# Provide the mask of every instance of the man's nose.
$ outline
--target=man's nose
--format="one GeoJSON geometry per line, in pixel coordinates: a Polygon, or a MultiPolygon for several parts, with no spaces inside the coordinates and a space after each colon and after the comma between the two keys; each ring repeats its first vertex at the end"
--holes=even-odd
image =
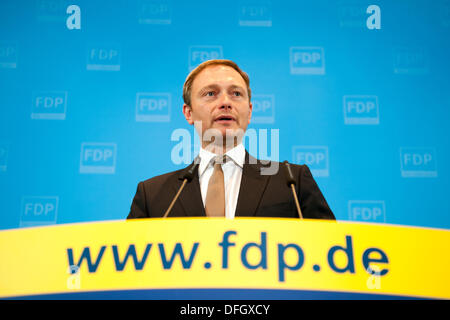
{"type": "Polygon", "coordinates": [[[231,99],[229,98],[227,94],[224,94],[220,103],[220,109],[232,109],[231,99]]]}

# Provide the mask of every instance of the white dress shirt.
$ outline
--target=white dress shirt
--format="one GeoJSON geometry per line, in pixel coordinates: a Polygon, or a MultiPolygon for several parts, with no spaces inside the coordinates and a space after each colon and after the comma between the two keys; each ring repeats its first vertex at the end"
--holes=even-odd
{"type": "MultiPolygon", "coordinates": [[[[226,218],[233,219],[235,216],[235,212],[240,188],[243,166],[245,159],[245,149],[242,143],[225,153],[228,157],[228,161],[221,165],[224,174],[225,194],[225,214],[226,218]]],[[[203,204],[205,207],[208,184],[213,172],[213,159],[218,155],[201,148],[199,153],[200,161],[198,172],[199,174],[199,180],[203,204]]]]}

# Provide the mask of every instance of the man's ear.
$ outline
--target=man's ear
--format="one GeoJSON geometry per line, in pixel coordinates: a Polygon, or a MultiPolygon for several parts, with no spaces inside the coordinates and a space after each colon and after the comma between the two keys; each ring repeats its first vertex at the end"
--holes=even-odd
{"type": "Polygon", "coordinates": [[[190,125],[193,125],[194,123],[192,116],[192,110],[191,106],[187,105],[188,104],[183,104],[183,113],[185,117],[185,118],[190,125]]]}
{"type": "Polygon", "coordinates": [[[252,104],[253,103],[249,102],[249,111],[248,124],[250,124],[252,113],[252,104]]]}

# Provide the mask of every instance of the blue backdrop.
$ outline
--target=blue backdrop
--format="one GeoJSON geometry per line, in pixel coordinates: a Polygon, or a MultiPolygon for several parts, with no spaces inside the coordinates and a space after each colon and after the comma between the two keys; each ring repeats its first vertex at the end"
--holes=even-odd
{"type": "Polygon", "coordinates": [[[182,115],[182,86],[189,71],[205,59],[224,58],[236,61],[250,76],[254,107],[252,129],[270,129],[279,129],[279,160],[308,164],[337,219],[450,228],[450,204],[446,199],[449,188],[449,139],[450,99],[449,95],[450,1],[209,1],[129,0],[125,1],[73,0],[3,1],[0,6],[0,228],[4,229],[46,224],[122,219],[126,218],[139,181],[186,166],[172,161],[171,152],[178,142],[170,140],[174,130],[181,128],[194,132],[182,115]]]}

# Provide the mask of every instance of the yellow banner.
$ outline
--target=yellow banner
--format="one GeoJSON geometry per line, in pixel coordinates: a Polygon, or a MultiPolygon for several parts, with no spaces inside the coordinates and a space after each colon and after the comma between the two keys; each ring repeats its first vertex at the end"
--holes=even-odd
{"type": "Polygon", "coordinates": [[[97,291],[150,289],[257,289],[304,290],[361,293],[415,297],[450,298],[450,231],[446,230],[389,225],[289,219],[275,219],[237,218],[233,220],[217,218],[170,218],[73,224],[0,231],[0,297],[4,297],[97,291]]]}

